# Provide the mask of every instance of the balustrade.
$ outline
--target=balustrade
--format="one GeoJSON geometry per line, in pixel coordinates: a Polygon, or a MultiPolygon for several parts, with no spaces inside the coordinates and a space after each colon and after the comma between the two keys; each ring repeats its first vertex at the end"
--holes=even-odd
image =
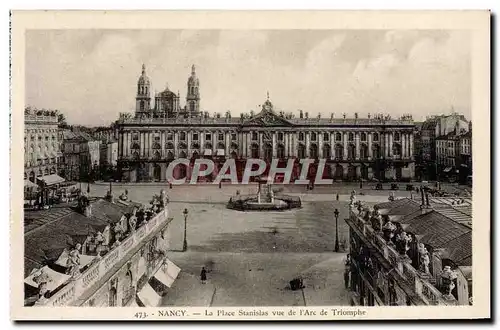
{"type": "MultiPolygon", "coordinates": [[[[129,251],[140,243],[144,237],[151,233],[158,225],[164,222],[167,218],[167,210],[161,210],[148,224],[143,226],[125,240],[119,245],[113,249],[100,260],[90,267],[83,273],[73,280],[71,280],[60,290],[51,297],[45,301],[39,301],[39,305],[62,306],[68,306],[86,290],[94,284],[119,262],[124,258],[129,251]]],[[[155,261],[155,266],[158,266],[159,259],[155,261]]]]}

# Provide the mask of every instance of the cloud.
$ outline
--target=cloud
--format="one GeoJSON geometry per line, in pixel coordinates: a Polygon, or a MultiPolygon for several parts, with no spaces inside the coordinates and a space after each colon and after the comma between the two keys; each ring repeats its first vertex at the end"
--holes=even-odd
{"type": "Polygon", "coordinates": [[[273,102],[277,108],[289,111],[304,110],[314,117],[319,111],[326,117],[330,112],[366,115],[384,110],[394,116],[412,111],[416,117],[448,111],[452,106],[470,116],[470,35],[461,31],[319,31],[238,31],[173,30],[161,31],[94,30],[90,31],[69,30],[65,31],[39,31],[27,34],[27,51],[26,102],[32,106],[61,109],[70,122],[88,125],[105,125],[116,119],[119,112],[134,110],[136,85],[143,62],[156,90],[163,90],[167,83],[172,91],[180,91],[182,103],[185,97],[187,79],[194,63],[199,77],[202,108],[210,112],[231,110],[234,115],[251,110],[257,111],[269,91],[273,102]]]}

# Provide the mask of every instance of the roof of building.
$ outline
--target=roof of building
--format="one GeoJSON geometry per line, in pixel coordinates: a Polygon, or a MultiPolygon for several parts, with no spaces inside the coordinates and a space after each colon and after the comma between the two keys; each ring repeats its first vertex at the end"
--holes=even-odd
{"type": "Polygon", "coordinates": [[[112,203],[103,199],[98,199],[91,202],[92,207],[91,216],[87,217],[77,211],[75,203],[53,208],[48,210],[38,211],[25,211],[25,273],[29,274],[33,268],[39,268],[51,261],[57,259],[64,249],[73,246],[78,243],[83,243],[86,238],[90,233],[101,232],[108,225],[113,224],[120,220],[122,216],[132,212],[135,207],[139,207],[141,204],[133,202],[124,203],[116,201],[112,203]]]}
{"type": "Polygon", "coordinates": [[[88,133],[80,130],[64,130],[63,132],[63,136],[64,140],[71,140],[88,141],[92,141],[96,140],[88,133]]]}

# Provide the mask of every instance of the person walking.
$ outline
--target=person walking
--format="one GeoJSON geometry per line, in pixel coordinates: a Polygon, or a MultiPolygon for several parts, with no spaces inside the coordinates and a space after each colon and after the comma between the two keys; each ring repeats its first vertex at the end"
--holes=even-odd
{"type": "Polygon", "coordinates": [[[200,276],[202,284],[205,284],[207,280],[207,272],[205,268],[206,267],[202,267],[201,273],[200,276]]]}
{"type": "Polygon", "coordinates": [[[336,200],[339,201],[339,195],[337,192],[336,196],[336,200]]]}

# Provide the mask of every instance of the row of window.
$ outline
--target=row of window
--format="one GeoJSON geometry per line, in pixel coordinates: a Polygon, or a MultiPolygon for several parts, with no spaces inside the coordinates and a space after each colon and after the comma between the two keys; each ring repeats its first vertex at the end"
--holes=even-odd
{"type": "MultiPolygon", "coordinates": [[[[54,135],[50,136],[52,137],[45,135],[47,136],[41,137],[43,136],[39,135],[38,134],[37,139],[39,142],[43,140],[48,141],[49,141],[51,138],[53,142],[54,141],[58,138],[54,135]]],[[[28,137],[30,141],[35,141],[35,135],[32,135],[28,137]]],[[[28,139],[27,140],[27,136],[24,137],[24,142],[26,143],[28,139]]]]}
{"type": "MultiPolygon", "coordinates": [[[[179,132],[179,138],[182,142],[187,140],[187,132],[179,132]]],[[[317,141],[318,135],[316,132],[311,132],[310,137],[311,141],[317,141]]],[[[278,142],[284,140],[284,132],[278,132],[277,137],[278,142]]],[[[363,143],[367,141],[367,134],[363,132],[360,135],[360,139],[363,143]]],[[[192,133],[192,141],[199,141],[199,133],[192,133]]],[[[225,133],[218,133],[217,136],[218,141],[224,141],[225,133]]],[[[330,141],[330,133],[323,133],[323,141],[330,141]]],[[[342,141],[342,133],[335,133],[335,141],[342,141]]],[[[300,142],[305,140],[305,132],[300,132],[298,138],[300,142]]],[[[167,141],[172,141],[174,137],[173,133],[169,132],[166,136],[167,141]]],[[[252,141],[258,141],[258,132],[252,132],[252,141]]],[[[347,141],[354,141],[354,133],[350,132],[352,133],[348,133],[347,141]]],[[[396,132],[394,135],[394,141],[400,141],[401,138],[400,133],[396,132]]],[[[378,143],[379,139],[379,133],[373,133],[373,141],[378,143]]],[[[139,133],[133,133],[132,138],[133,141],[139,141],[139,133]]],[[[212,133],[205,133],[205,140],[212,140],[212,133]]],[[[237,138],[237,133],[231,133],[231,140],[236,142],[237,138]]],[[[154,141],[160,142],[160,136],[155,136],[154,141]]]]}
{"type": "MultiPolygon", "coordinates": [[[[343,160],[345,156],[344,153],[344,146],[337,144],[334,149],[334,154],[336,159],[343,160]]],[[[260,158],[261,149],[258,144],[252,144],[250,148],[251,158],[260,158]]],[[[369,156],[369,147],[364,143],[359,150],[359,159],[367,159],[369,156]]],[[[347,159],[356,159],[356,145],[350,144],[347,148],[347,159]]],[[[318,147],[316,144],[312,144],[309,149],[309,157],[314,158],[319,158],[318,147]]],[[[263,149],[264,154],[264,158],[271,159],[273,152],[272,145],[266,144],[263,149]]],[[[299,143],[297,153],[299,158],[306,158],[307,152],[305,145],[299,143]]],[[[373,158],[377,159],[381,157],[381,149],[379,145],[373,145],[371,153],[373,158]]],[[[324,145],[322,149],[322,157],[330,159],[332,151],[330,145],[324,145]]],[[[285,158],[285,146],[282,144],[277,144],[277,158],[285,158]]],[[[139,158],[139,154],[140,148],[138,144],[134,143],[131,148],[133,158],[139,158]]],[[[186,158],[186,154],[187,148],[186,144],[182,143],[178,145],[180,150],[179,157],[182,158],[186,158]]],[[[393,149],[393,157],[397,158],[401,156],[402,150],[401,145],[395,145],[393,149]]],[[[172,150],[175,146],[170,142],[166,145],[169,150],[166,154],[168,159],[174,158],[172,150]]],[[[161,159],[161,153],[158,146],[153,146],[153,158],[157,159],[161,159]]],[[[232,143],[231,148],[231,155],[236,156],[237,154],[238,145],[232,143]]],[[[225,149],[224,144],[219,143],[216,149],[225,149]]],[[[212,145],[208,143],[204,146],[208,149],[212,149],[212,145]]],[[[193,144],[194,149],[199,149],[199,144],[193,144]]],[[[192,155],[198,155],[198,151],[194,151],[192,155]]]]}

